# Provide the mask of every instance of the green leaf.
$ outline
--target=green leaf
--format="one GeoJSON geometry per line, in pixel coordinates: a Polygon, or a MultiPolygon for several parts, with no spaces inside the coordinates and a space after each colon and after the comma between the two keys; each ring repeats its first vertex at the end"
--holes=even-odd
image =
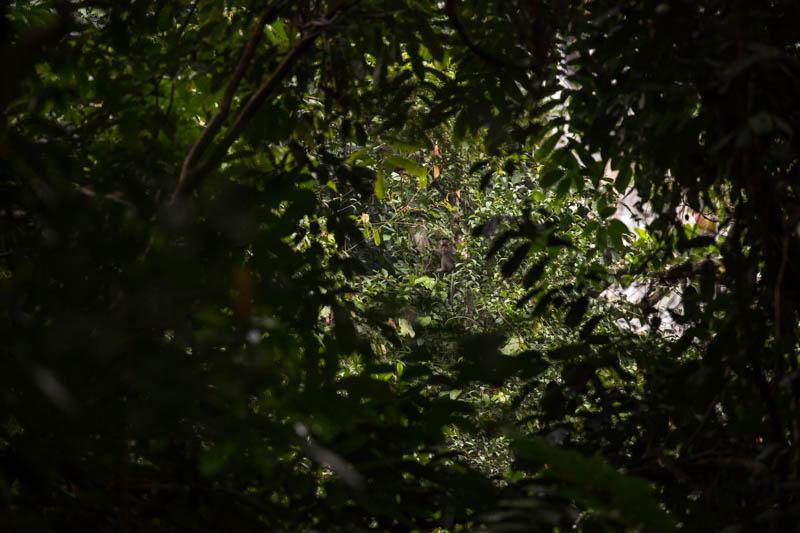
{"type": "Polygon", "coordinates": [[[383,172],[379,170],[376,174],[374,189],[375,194],[378,199],[383,200],[385,196],[386,188],[383,172]]]}
{"type": "Polygon", "coordinates": [[[616,212],[616,207],[608,204],[608,200],[606,196],[602,196],[597,202],[597,210],[598,214],[602,219],[606,219],[611,216],[616,212]]]}
{"type": "Polygon", "coordinates": [[[568,176],[560,181],[556,191],[556,198],[562,199],[566,197],[569,192],[572,182],[572,181],[568,176]]]}
{"type": "Polygon", "coordinates": [[[608,232],[606,228],[599,228],[596,232],[595,239],[595,243],[598,249],[601,253],[605,252],[607,248],[608,232]]]}
{"type": "Polygon", "coordinates": [[[432,318],[429,316],[419,316],[421,317],[417,317],[416,322],[422,326],[425,327],[425,326],[429,326],[432,322],[432,318]]]}
{"type": "Polygon", "coordinates": [[[545,268],[549,261],[549,257],[545,257],[539,261],[533,266],[528,270],[523,279],[523,285],[525,288],[529,288],[533,286],[540,278],[543,273],[545,268]]]}
{"type": "Polygon", "coordinates": [[[469,174],[472,174],[486,166],[490,161],[489,159],[482,159],[472,164],[469,169],[469,174]]]}
{"type": "Polygon", "coordinates": [[[491,246],[486,255],[487,259],[492,257],[513,237],[519,235],[515,232],[509,231],[505,231],[495,239],[491,246]]]}
{"type": "Polygon", "coordinates": [[[572,489],[568,491],[571,499],[578,499],[591,508],[618,513],[625,524],[632,528],[640,528],[644,525],[644,530],[665,533],[675,531],[676,523],[659,505],[648,482],[643,479],[622,474],[598,457],[586,457],[575,451],[548,445],[541,439],[519,439],[513,443],[513,448],[520,456],[541,466],[540,474],[545,478],[555,479],[568,483],[572,489]]]}
{"type": "Polygon", "coordinates": [[[630,164],[623,163],[621,168],[615,180],[614,189],[621,194],[624,194],[627,189],[631,179],[632,175],[632,170],[630,164]]]}
{"type": "Polygon", "coordinates": [[[426,288],[430,290],[434,288],[436,284],[436,279],[428,276],[422,276],[415,279],[412,284],[415,285],[422,285],[426,288]]]}
{"type": "Polygon", "coordinates": [[[406,51],[410,59],[412,70],[419,80],[424,80],[424,75],[425,71],[422,59],[420,56],[419,43],[417,40],[412,39],[406,42],[406,51]]]}
{"type": "Polygon", "coordinates": [[[510,277],[520,266],[527,254],[530,248],[530,243],[524,243],[517,248],[509,259],[504,264],[501,269],[501,272],[504,277],[510,277]]]}
{"type": "Polygon", "coordinates": [[[281,20],[277,20],[265,28],[267,34],[272,40],[273,38],[278,41],[283,42],[287,41],[287,36],[285,30],[284,24],[281,20]]]}
{"type": "Polygon", "coordinates": [[[480,179],[479,186],[481,190],[485,189],[487,187],[495,172],[491,168],[483,173],[480,179]]]}
{"type": "Polygon", "coordinates": [[[544,141],[537,151],[535,153],[536,159],[539,161],[543,161],[549,157],[553,150],[556,145],[562,136],[562,132],[559,130],[544,141]]]}
{"type": "Polygon", "coordinates": [[[398,335],[403,336],[407,336],[411,338],[414,338],[416,334],[411,324],[408,320],[404,318],[400,318],[398,321],[398,335]]]}
{"type": "Polygon", "coordinates": [[[557,292],[557,289],[551,289],[540,298],[536,304],[532,312],[532,316],[536,317],[541,315],[545,312],[552,301],[554,296],[557,292]]]}
{"type": "Polygon", "coordinates": [[[424,23],[417,26],[424,45],[428,50],[433,58],[437,61],[441,61],[444,56],[444,50],[437,36],[432,30],[430,25],[424,23]]]}
{"type": "Polygon", "coordinates": [[[396,168],[400,168],[412,175],[418,178],[422,179],[427,177],[427,170],[412,160],[396,155],[392,154],[386,156],[384,164],[384,169],[391,171],[395,170],[396,168]]]}
{"type": "Polygon", "coordinates": [[[567,360],[574,360],[581,356],[587,355],[591,352],[589,346],[583,342],[568,344],[552,350],[547,353],[547,357],[554,361],[567,360]]]}
{"type": "Polygon", "coordinates": [[[713,245],[716,241],[714,237],[710,236],[700,236],[685,240],[679,241],[677,247],[679,251],[685,251],[689,249],[696,248],[702,248],[707,247],[713,245]]]}
{"type": "Polygon", "coordinates": [[[589,300],[587,296],[583,296],[571,304],[570,308],[564,321],[566,326],[570,328],[574,328],[578,326],[588,307],[589,300]]]}
{"type": "Polygon", "coordinates": [[[366,153],[368,154],[369,149],[365,147],[357,151],[352,153],[346,160],[348,165],[354,165],[358,160],[364,161],[366,153]]]}
{"type": "Polygon", "coordinates": [[[614,245],[618,250],[622,250],[624,248],[623,235],[630,234],[630,231],[624,223],[616,219],[612,219],[609,224],[608,229],[608,235],[614,245]]]}
{"type": "Polygon", "coordinates": [[[586,340],[592,333],[597,324],[602,320],[603,316],[599,314],[592,317],[583,325],[579,334],[579,338],[582,340],[586,340]]]}
{"type": "Polygon", "coordinates": [[[558,168],[554,168],[549,170],[541,177],[540,182],[540,186],[543,188],[549,188],[560,180],[564,175],[563,171],[558,168]]]}

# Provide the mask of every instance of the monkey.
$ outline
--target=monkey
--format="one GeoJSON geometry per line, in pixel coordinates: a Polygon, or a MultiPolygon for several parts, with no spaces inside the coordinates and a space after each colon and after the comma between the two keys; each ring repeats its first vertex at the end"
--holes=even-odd
{"type": "Polygon", "coordinates": [[[435,269],[435,272],[450,273],[450,288],[448,296],[449,305],[453,307],[453,298],[455,286],[455,247],[448,238],[441,238],[439,246],[434,250],[441,255],[441,263],[439,268],[435,269]]]}
{"type": "Polygon", "coordinates": [[[447,238],[442,238],[436,250],[441,256],[440,268],[435,269],[435,272],[453,272],[455,265],[455,248],[451,242],[447,238]]]}
{"type": "Polygon", "coordinates": [[[409,237],[414,248],[418,253],[423,254],[430,249],[430,243],[424,223],[424,219],[421,217],[417,217],[415,223],[414,227],[409,230],[409,237]]]}

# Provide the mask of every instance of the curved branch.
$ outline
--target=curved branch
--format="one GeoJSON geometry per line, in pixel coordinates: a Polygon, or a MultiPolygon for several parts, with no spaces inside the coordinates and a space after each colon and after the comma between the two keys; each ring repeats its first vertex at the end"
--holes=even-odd
{"type": "Polygon", "coordinates": [[[312,43],[319,32],[315,32],[300,39],[284,58],[270,76],[258,89],[247,102],[210,156],[194,168],[190,168],[183,181],[178,187],[173,195],[172,201],[185,194],[198,179],[216,167],[246,126],[276,87],[282,82],[298,58],[312,43]]]}
{"type": "Polygon", "coordinates": [[[262,36],[264,28],[269,20],[275,16],[276,6],[271,6],[263,11],[261,16],[256,24],[250,37],[245,46],[241,57],[218,107],[218,111],[206,126],[201,135],[192,147],[183,164],[178,186],[173,194],[173,201],[177,192],[183,189],[199,159],[221,128],[228,115],[233,97],[255,52],[256,47],[262,36]]]}
{"type": "MultiPolygon", "coordinates": [[[[324,17],[310,21],[303,28],[309,31],[299,39],[268,78],[249,99],[212,153],[199,163],[200,158],[220,129],[227,114],[231,98],[245,70],[238,67],[220,106],[220,111],[207,126],[185,160],[178,184],[168,203],[173,204],[180,198],[185,196],[200,180],[220,163],[229,149],[264,102],[283,80],[299,57],[313,44],[314,40],[338,18],[347,3],[343,3],[333,9],[324,17]],[[224,107],[225,114],[221,115],[224,107]]],[[[247,49],[239,66],[246,65],[244,61],[247,49]]]]}

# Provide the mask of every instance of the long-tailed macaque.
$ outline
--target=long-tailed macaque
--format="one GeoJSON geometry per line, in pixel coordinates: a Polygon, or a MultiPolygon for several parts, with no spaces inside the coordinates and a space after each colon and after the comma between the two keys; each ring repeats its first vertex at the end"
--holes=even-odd
{"type": "Polygon", "coordinates": [[[442,238],[436,250],[436,252],[440,254],[441,258],[440,267],[434,270],[436,272],[453,272],[455,265],[455,248],[451,242],[447,238],[442,238]]]}
{"type": "Polygon", "coordinates": [[[409,231],[411,242],[414,248],[418,253],[423,254],[430,249],[430,243],[424,223],[424,219],[421,217],[417,217],[415,224],[409,231]]]}
{"type": "Polygon", "coordinates": [[[452,307],[455,287],[455,255],[456,249],[449,239],[441,237],[439,245],[435,251],[439,253],[441,258],[440,267],[434,270],[435,272],[450,273],[450,288],[448,296],[448,300],[451,307],[452,307]]]}

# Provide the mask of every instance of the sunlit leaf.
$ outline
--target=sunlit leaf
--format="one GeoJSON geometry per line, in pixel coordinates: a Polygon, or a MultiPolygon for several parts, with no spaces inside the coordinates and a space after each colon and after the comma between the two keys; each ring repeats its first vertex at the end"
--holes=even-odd
{"type": "Polygon", "coordinates": [[[398,321],[398,325],[399,329],[398,334],[402,336],[406,336],[414,338],[416,334],[411,324],[408,320],[404,318],[400,318],[398,321]]]}
{"type": "Polygon", "coordinates": [[[384,179],[383,171],[378,171],[376,174],[376,178],[375,182],[374,191],[375,194],[378,199],[383,200],[385,196],[386,191],[386,187],[384,179]]]}
{"type": "Polygon", "coordinates": [[[392,171],[399,168],[420,179],[426,178],[427,174],[427,170],[415,162],[409,159],[393,154],[385,157],[384,167],[387,170],[392,171]]]}

